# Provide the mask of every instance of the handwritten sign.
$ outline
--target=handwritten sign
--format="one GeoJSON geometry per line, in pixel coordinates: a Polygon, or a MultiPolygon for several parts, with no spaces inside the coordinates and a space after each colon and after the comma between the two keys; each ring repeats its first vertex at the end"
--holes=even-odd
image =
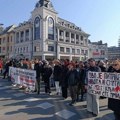
{"type": "Polygon", "coordinates": [[[120,99],[120,73],[116,73],[100,72],[88,72],[88,92],[91,94],[93,94],[106,97],[117,99],[120,99]]]}

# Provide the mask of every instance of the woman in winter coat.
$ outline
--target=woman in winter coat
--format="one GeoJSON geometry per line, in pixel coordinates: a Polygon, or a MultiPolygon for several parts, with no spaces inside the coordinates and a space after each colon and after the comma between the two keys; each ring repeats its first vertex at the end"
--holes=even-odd
{"type": "MultiPolygon", "coordinates": [[[[112,110],[113,111],[114,111],[115,120],[120,120],[120,100],[118,99],[109,98],[108,101],[108,108],[112,110]]],[[[108,72],[113,72],[120,73],[120,61],[116,60],[113,62],[113,70],[108,72]]]]}

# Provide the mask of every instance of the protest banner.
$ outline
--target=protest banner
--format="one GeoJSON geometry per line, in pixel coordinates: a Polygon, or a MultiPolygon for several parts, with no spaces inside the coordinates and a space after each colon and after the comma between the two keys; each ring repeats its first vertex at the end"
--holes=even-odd
{"type": "Polygon", "coordinates": [[[35,88],[36,76],[36,71],[32,70],[23,69],[12,67],[10,67],[9,70],[9,76],[11,77],[11,81],[16,84],[18,84],[22,86],[24,86],[32,90],[36,89],[35,88]]]}
{"type": "Polygon", "coordinates": [[[117,99],[120,99],[120,73],[116,73],[100,72],[88,72],[88,92],[91,94],[93,94],[105,97],[117,99]]]}

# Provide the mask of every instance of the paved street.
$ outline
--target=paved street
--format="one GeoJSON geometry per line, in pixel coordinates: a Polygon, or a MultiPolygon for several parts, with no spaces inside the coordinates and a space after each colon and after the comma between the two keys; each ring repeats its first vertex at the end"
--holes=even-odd
{"type": "Polygon", "coordinates": [[[113,114],[112,111],[108,110],[107,107],[107,99],[100,100],[100,112],[99,116],[95,117],[94,117],[90,114],[87,113],[86,108],[86,102],[79,102],[73,106],[69,106],[68,104],[70,100],[70,98],[68,98],[65,100],[61,99],[63,98],[59,96],[56,96],[54,92],[53,93],[52,95],[46,95],[41,89],[41,93],[42,94],[38,95],[34,93],[25,93],[24,91],[12,86],[10,81],[9,81],[6,79],[0,79],[0,120],[114,120],[113,114]]]}

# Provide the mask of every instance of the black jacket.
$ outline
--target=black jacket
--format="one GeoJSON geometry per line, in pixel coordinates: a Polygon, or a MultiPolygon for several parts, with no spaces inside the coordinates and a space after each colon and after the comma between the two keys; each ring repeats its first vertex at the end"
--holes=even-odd
{"type": "Polygon", "coordinates": [[[48,81],[52,73],[52,69],[49,65],[48,67],[46,67],[45,66],[43,75],[44,81],[48,81]]]}
{"type": "Polygon", "coordinates": [[[68,86],[73,86],[77,85],[79,78],[78,74],[76,70],[77,69],[73,69],[73,70],[68,71],[67,76],[68,77],[66,77],[68,82],[68,86]]]}
{"type": "Polygon", "coordinates": [[[36,78],[40,78],[41,69],[41,65],[40,67],[39,63],[35,63],[34,68],[34,69],[36,72],[36,78]]]}
{"type": "Polygon", "coordinates": [[[60,81],[61,79],[61,77],[62,73],[61,75],[62,69],[60,65],[56,65],[55,64],[53,73],[54,77],[55,82],[56,81],[60,81]]]}

